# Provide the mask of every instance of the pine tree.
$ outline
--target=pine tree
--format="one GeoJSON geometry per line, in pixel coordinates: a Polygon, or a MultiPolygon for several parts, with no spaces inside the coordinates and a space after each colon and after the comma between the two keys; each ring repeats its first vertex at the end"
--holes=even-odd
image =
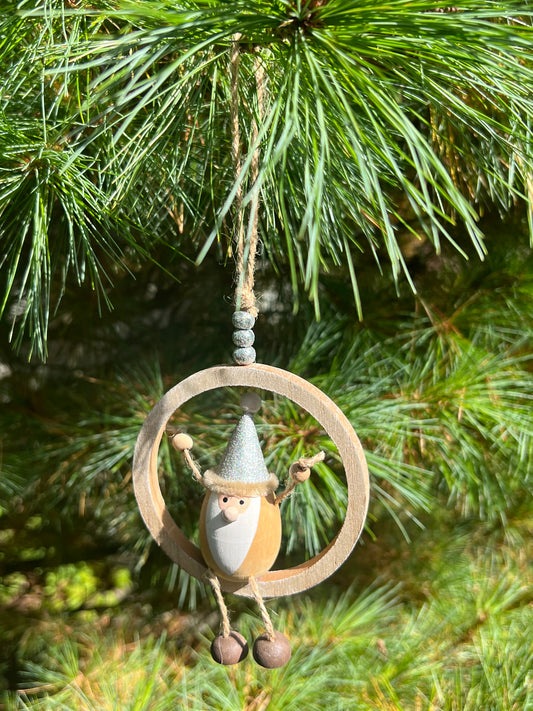
{"type": "MultiPolygon", "coordinates": [[[[301,2],[150,2],[26,0],[5,5],[0,21],[0,208],[2,316],[2,452],[0,486],[1,625],[5,641],[0,676],[12,693],[3,700],[7,708],[127,708],[347,708],[376,709],[531,709],[530,584],[527,557],[532,441],[532,185],[533,52],[530,2],[467,0],[456,8],[439,1],[312,0],[301,2]],[[205,647],[201,623],[211,609],[202,587],[171,565],[153,545],[138,518],[129,480],[133,446],[143,418],[168,387],[186,374],[229,359],[235,240],[240,229],[249,235],[258,205],[257,283],[261,312],[257,330],[259,358],[306,376],[340,404],[364,443],[371,475],[372,500],[367,530],[355,556],[327,586],[301,599],[271,603],[298,635],[298,663],[284,676],[265,677],[245,666],[232,676],[183,649],[205,647]]],[[[337,530],[346,504],[341,465],[315,421],[281,398],[269,398],[257,425],[271,466],[282,475],[305,443],[329,451],[311,483],[286,503],[283,560],[296,561],[321,549],[337,530]]],[[[238,409],[238,394],[223,391],[175,416],[201,445],[197,455],[203,467],[218,457],[238,409]]],[[[194,537],[199,493],[164,443],[160,456],[165,495],[184,529],[194,537]]],[[[237,601],[235,611],[246,627],[252,609],[237,601]]]]}

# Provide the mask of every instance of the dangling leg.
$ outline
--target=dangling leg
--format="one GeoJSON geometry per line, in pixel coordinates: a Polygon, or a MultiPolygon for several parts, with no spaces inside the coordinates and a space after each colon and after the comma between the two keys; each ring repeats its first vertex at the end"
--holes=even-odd
{"type": "Polygon", "coordinates": [[[280,632],[274,630],[269,614],[265,606],[256,581],[252,575],[249,579],[250,587],[258,605],[265,627],[265,632],[257,638],[254,644],[253,651],[254,658],[259,665],[271,669],[283,666],[288,662],[291,656],[291,649],[289,641],[285,635],[280,632]]]}
{"type": "Polygon", "coordinates": [[[231,665],[236,664],[245,659],[248,653],[248,645],[245,639],[240,633],[231,630],[230,625],[228,611],[224,601],[219,580],[212,570],[208,570],[206,576],[212,587],[221,614],[222,624],[222,635],[216,636],[211,645],[211,654],[214,660],[218,663],[226,665],[231,665]]]}

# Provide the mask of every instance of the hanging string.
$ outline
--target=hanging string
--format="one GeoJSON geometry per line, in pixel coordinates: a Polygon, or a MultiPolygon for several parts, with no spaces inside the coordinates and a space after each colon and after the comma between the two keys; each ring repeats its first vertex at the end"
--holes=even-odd
{"type": "Polygon", "coordinates": [[[227,608],[224,601],[221,588],[220,583],[217,577],[211,569],[207,569],[206,576],[212,588],[221,614],[222,626],[222,636],[226,638],[230,636],[231,630],[229,616],[227,608]]]}
{"type": "Polygon", "coordinates": [[[258,605],[268,638],[269,640],[274,641],[276,637],[274,628],[268,612],[262,598],[255,578],[252,575],[249,579],[249,584],[255,599],[258,605]]]}
{"type": "Polygon", "coordinates": [[[230,77],[231,99],[230,111],[231,127],[231,146],[232,160],[235,173],[235,177],[238,182],[235,199],[236,221],[237,258],[239,261],[239,255],[241,251],[241,247],[244,243],[244,223],[242,209],[242,182],[240,181],[241,167],[241,147],[239,117],[239,82],[240,50],[239,41],[242,35],[238,33],[233,36],[230,57],[230,77]]]}
{"type": "Polygon", "coordinates": [[[239,82],[240,50],[239,41],[241,36],[237,34],[233,38],[230,60],[231,96],[232,156],[236,179],[239,183],[235,199],[236,217],[236,238],[237,242],[236,261],[236,279],[235,302],[237,311],[242,310],[256,317],[258,313],[254,291],[254,275],[258,238],[259,190],[257,184],[260,157],[258,120],[262,119],[264,100],[264,71],[260,58],[256,54],[254,71],[256,82],[257,106],[257,117],[252,118],[251,144],[254,148],[250,168],[250,177],[253,194],[250,203],[247,229],[245,234],[244,221],[244,213],[242,208],[243,196],[241,174],[242,168],[240,130],[239,121],[239,82]]]}

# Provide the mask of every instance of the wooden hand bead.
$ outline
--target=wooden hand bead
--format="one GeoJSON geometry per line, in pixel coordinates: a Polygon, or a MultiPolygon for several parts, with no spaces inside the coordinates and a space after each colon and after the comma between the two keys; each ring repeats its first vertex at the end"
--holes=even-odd
{"type": "Polygon", "coordinates": [[[291,659],[291,649],[289,641],[285,635],[280,632],[274,632],[275,637],[272,641],[266,633],[257,638],[254,644],[253,651],[253,655],[256,662],[265,668],[270,669],[278,668],[285,665],[291,659]]]}
{"type": "Polygon", "coordinates": [[[181,451],[190,450],[193,446],[193,442],[192,438],[188,435],[184,433],[178,433],[171,438],[172,445],[176,450],[181,451]]]}
{"type": "Polygon", "coordinates": [[[289,471],[290,476],[295,482],[300,483],[304,482],[308,480],[311,472],[309,468],[302,466],[298,461],[290,466],[289,471]]]}

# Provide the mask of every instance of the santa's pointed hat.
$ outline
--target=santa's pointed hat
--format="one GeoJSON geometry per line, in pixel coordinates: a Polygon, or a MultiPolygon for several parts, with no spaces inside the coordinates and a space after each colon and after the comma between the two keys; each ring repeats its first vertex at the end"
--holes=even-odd
{"type": "Polygon", "coordinates": [[[224,454],[220,463],[216,470],[207,470],[204,475],[204,483],[207,488],[217,493],[226,494],[234,496],[264,496],[276,490],[278,486],[278,480],[276,476],[268,472],[260,446],[252,414],[259,409],[261,402],[259,397],[253,393],[248,393],[240,400],[244,411],[231,436],[224,454]]]}

